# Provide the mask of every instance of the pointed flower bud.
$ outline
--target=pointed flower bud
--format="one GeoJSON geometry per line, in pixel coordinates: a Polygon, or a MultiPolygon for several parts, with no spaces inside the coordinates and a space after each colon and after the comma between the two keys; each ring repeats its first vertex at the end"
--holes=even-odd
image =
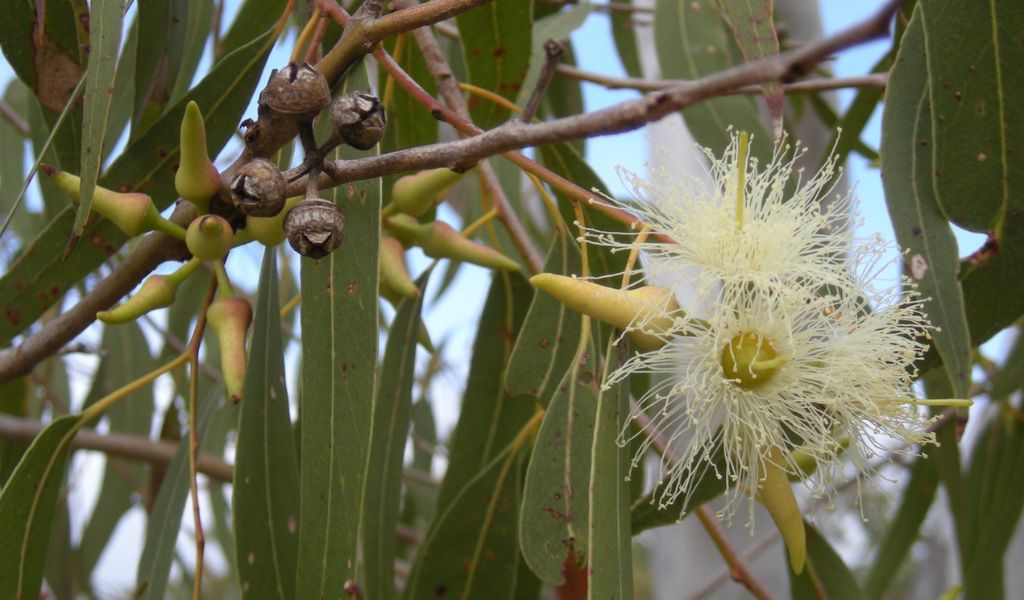
{"type": "Polygon", "coordinates": [[[489,268],[513,271],[519,271],[519,265],[493,248],[477,243],[462,236],[448,224],[438,221],[427,224],[418,224],[415,219],[404,215],[397,215],[388,219],[388,226],[396,238],[407,244],[420,246],[426,255],[433,258],[451,258],[489,268]]]}
{"type": "Polygon", "coordinates": [[[447,193],[467,172],[460,173],[447,168],[439,168],[401,177],[394,184],[392,190],[392,203],[390,209],[406,214],[419,217],[441,202],[447,193]]]}
{"type": "Polygon", "coordinates": [[[221,189],[220,175],[208,155],[204,121],[198,106],[194,101],[190,101],[186,107],[180,130],[180,162],[175,177],[175,188],[178,195],[192,202],[202,212],[208,212],[209,199],[221,189]]]}
{"type": "Polygon", "coordinates": [[[215,301],[208,307],[207,316],[209,325],[218,339],[221,359],[221,372],[227,394],[232,402],[237,403],[242,399],[247,360],[245,346],[245,338],[252,319],[252,308],[245,299],[236,298],[222,298],[215,301]]]}
{"type": "Polygon", "coordinates": [[[207,214],[193,220],[187,229],[186,238],[186,245],[193,256],[202,261],[214,261],[223,259],[231,248],[234,237],[231,225],[223,218],[217,215],[207,214]]]}
{"type": "Polygon", "coordinates": [[[174,302],[176,287],[169,282],[167,277],[159,275],[152,275],[146,279],[139,291],[124,302],[111,310],[97,312],[97,318],[105,323],[112,324],[119,324],[129,322],[153,310],[170,306],[174,302]]]}
{"type": "Polygon", "coordinates": [[[778,447],[773,447],[763,462],[763,476],[758,489],[758,496],[775,523],[787,547],[791,567],[794,573],[799,575],[804,567],[806,556],[806,537],[802,514],[791,487],[784,467],[786,461],[778,447]]]}
{"type": "Polygon", "coordinates": [[[380,241],[380,282],[382,293],[387,297],[387,292],[391,292],[395,295],[397,300],[402,297],[417,298],[421,295],[419,290],[409,275],[405,264],[404,255],[405,249],[394,237],[383,236],[380,241]]]}
{"type": "MultiPolygon", "coordinates": [[[[123,193],[96,186],[91,207],[93,211],[111,221],[125,234],[134,237],[158,227],[156,222],[162,219],[151,199],[148,195],[140,193],[123,193]]],[[[43,163],[39,168],[49,176],[54,183],[77,203],[79,199],[80,177],[43,163]]]]}
{"type": "Polygon", "coordinates": [[[302,200],[303,196],[294,196],[286,200],[284,206],[279,213],[271,217],[246,216],[246,229],[253,238],[265,246],[270,247],[277,246],[285,240],[284,221],[290,210],[302,200]]]}
{"type": "Polygon", "coordinates": [[[650,286],[627,290],[611,288],[580,279],[548,273],[534,275],[530,280],[531,284],[554,297],[571,309],[628,332],[633,343],[642,350],[653,350],[665,346],[667,333],[672,330],[673,319],[667,315],[682,312],[671,290],[650,286]]]}

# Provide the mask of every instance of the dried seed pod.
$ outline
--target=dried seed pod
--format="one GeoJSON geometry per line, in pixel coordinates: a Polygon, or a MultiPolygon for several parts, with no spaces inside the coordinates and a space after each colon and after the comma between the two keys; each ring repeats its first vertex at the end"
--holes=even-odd
{"type": "Polygon", "coordinates": [[[231,184],[231,192],[233,200],[238,208],[246,215],[260,217],[270,217],[279,213],[285,204],[287,183],[277,165],[269,160],[260,158],[248,162],[239,169],[231,184]]]}
{"type": "Polygon", "coordinates": [[[317,69],[307,63],[289,63],[286,67],[273,73],[266,87],[261,93],[259,101],[273,112],[297,122],[309,121],[331,102],[330,88],[326,79],[317,69]]]}
{"type": "Polygon", "coordinates": [[[385,109],[377,97],[366,91],[357,91],[340,96],[333,104],[331,108],[331,117],[334,130],[334,137],[339,137],[352,147],[362,150],[368,150],[378,143],[383,136],[386,123],[385,109]]]}
{"type": "Polygon", "coordinates": [[[305,199],[297,204],[288,214],[284,222],[284,230],[291,247],[301,255],[318,260],[331,253],[341,245],[345,231],[345,218],[340,209],[331,202],[321,199],[305,199]]]}

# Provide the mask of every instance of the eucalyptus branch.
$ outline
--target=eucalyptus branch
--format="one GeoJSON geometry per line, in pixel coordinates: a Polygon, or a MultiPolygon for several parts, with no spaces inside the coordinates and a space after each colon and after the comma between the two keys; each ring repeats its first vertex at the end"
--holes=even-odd
{"type": "MultiPolygon", "coordinates": [[[[560,64],[555,71],[560,75],[604,86],[609,89],[631,89],[647,92],[670,89],[676,86],[692,82],[677,80],[654,80],[626,77],[613,77],[585,70],[566,64],[560,64]]],[[[888,79],[887,72],[867,75],[838,78],[827,78],[799,81],[783,85],[783,91],[788,94],[826,91],[849,88],[872,88],[884,90],[888,79]]],[[[727,94],[742,94],[755,95],[764,94],[761,85],[745,85],[732,90],[727,94]]]]}
{"type": "Polygon", "coordinates": [[[545,59],[530,97],[518,119],[525,123],[530,123],[539,107],[546,91],[553,77],[565,48],[559,40],[549,39],[544,43],[545,59]]]}
{"type": "MultiPolygon", "coordinates": [[[[147,275],[163,262],[171,260],[186,260],[189,256],[185,243],[163,232],[154,232],[147,235],[137,247],[88,293],[73,306],[42,326],[38,331],[25,337],[17,346],[0,353],[0,382],[5,382],[30,372],[36,364],[58,351],[97,319],[96,313],[109,308],[129,292],[147,275]]],[[[188,203],[179,203],[170,219],[176,224],[187,225],[195,216],[194,207],[188,203]]]]}

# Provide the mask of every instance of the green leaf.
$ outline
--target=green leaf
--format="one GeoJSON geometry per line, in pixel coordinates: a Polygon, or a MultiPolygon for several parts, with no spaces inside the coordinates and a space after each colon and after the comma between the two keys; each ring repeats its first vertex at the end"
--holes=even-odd
{"type": "MultiPolygon", "coordinates": [[[[62,494],[59,498],[54,513],[44,571],[44,576],[53,598],[76,598],[76,582],[80,580],[78,574],[74,570],[68,567],[74,560],[71,536],[69,502],[66,494],[62,494]]],[[[62,486],[66,488],[66,476],[62,486]]]]}
{"type": "Polygon", "coordinates": [[[403,457],[410,421],[417,341],[423,298],[429,271],[419,281],[420,297],[414,300],[403,299],[389,330],[388,339],[381,369],[376,401],[373,406],[372,429],[367,471],[374,475],[367,478],[363,499],[364,521],[363,530],[364,592],[367,597],[385,599],[394,597],[395,529],[399,519],[403,457]]]}
{"type": "Polygon", "coordinates": [[[995,400],[1004,400],[1017,391],[1024,387],[1024,338],[1018,334],[1013,346],[1006,354],[1005,362],[990,379],[990,386],[989,396],[995,400]]]}
{"type": "Polygon", "coordinates": [[[232,511],[235,535],[235,553],[243,597],[288,599],[294,597],[299,515],[298,476],[285,376],[275,249],[267,248],[264,253],[244,387],[246,398],[241,404],[238,427],[232,511]]]}
{"type": "MultiPolygon", "coordinates": [[[[186,37],[186,26],[190,24],[188,17],[190,3],[186,0],[150,0],[138,5],[138,37],[146,42],[137,45],[134,60],[134,104],[132,108],[132,140],[138,139],[158,118],[169,101],[172,87],[178,74],[186,37]]],[[[265,27],[251,31],[264,31],[265,27]]]]}
{"type": "Polygon", "coordinates": [[[0,539],[5,540],[0,546],[0,598],[23,598],[38,597],[54,514],[70,449],[69,435],[80,421],[79,415],[69,415],[54,420],[35,438],[0,494],[0,539]]]}
{"type": "MultiPolygon", "coordinates": [[[[87,582],[121,518],[133,506],[132,495],[142,491],[136,486],[145,481],[146,471],[143,463],[123,460],[108,455],[99,494],[94,510],[82,534],[77,553],[79,578],[87,582]]],[[[138,324],[134,322],[121,325],[104,327],[102,346],[104,353],[85,404],[88,406],[112,392],[157,368],[144,335],[138,324]]],[[[128,395],[105,413],[109,431],[134,434],[148,437],[154,411],[152,386],[145,386],[128,395]]]]}
{"type": "Polygon", "coordinates": [[[821,534],[810,523],[804,522],[807,539],[807,562],[801,575],[795,576],[787,566],[786,570],[789,575],[793,600],[862,600],[866,598],[846,565],[821,534]]]}
{"type": "MultiPolygon", "coordinates": [[[[688,3],[676,0],[658,0],[655,7],[654,26],[655,44],[663,79],[696,79],[702,76],[721,71],[739,63],[739,57],[734,55],[727,32],[718,17],[712,0],[696,0],[688,3]]],[[[730,138],[729,127],[750,133],[767,143],[752,144],[752,154],[766,164],[771,155],[771,145],[757,116],[756,104],[750,97],[732,96],[704,101],[683,109],[682,114],[689,130],[698,143],[720,152],[728,145],[730,138]]]]}
{"type": "Polygon", "coordinates": [[[546,58],[544,46],[548,40],[567,40],[570,34],[582,25],[592,9],[590,3],[580,3],[569,10],[556,13],[533,22],[533,29],[529,61],[529,65],[515,100],[516,104],[524,106],[533,91],[546,58]]]}
{"type": "MultiPolygon", "coordinates": [[[[111,189],[140,191],[151,194],[159,210],[169,206],[175,197],[173,181],[177,155],[180,124],[187,102],[194,99],[204,111],[209,153],[214,157],[236,130],[240,116],[248,104],[273,41],[269,30],[222,61],[184,98],[155,123],[142,138],[129,146],[107,171],[99,184],[111,189]]],[[[38,235],[0,281],[0,345],[10,343],[11,339],[37,320],[41,314],[61,298],[67,290],[96,268],[123,244],[126,238],[107,219],[93,219],[84,230],[82,240],[66,259],[62,260],[75,209],[68,207],[54,218],[38,235]]]]}
{"type": "Polygon", "coordinates": [[[496,273],[493,278],[479,323],[459,418],[449,446],[449,464],[439,491],[437,506],[439,511],[447,510],[456,497],[478,473],[485,469],[492,461],[515,437],[523,426],[535,412],[535,402],[530,396],[512,396],[504,388],[505,376],[513,340],[519,335],[532,294],[532,289],[519,274],[496,273]]]}
{"type": "Polygon", "coordinates": [[[914,543],[919,537],[919,532],[936,494],[938,483],[938,474],[934,461],[919,457],[912,466],[910,479],[903,491],[901,504],[893,520],[888,526],[864,585],[865,596],[869,598],[882,598],[914,543]]]}
{"type": "MultiPolygon", "coordinates": [[[[148,522],[144,544],[137,568],[136,585],[133,597],[139,600],[161,600],[165,598],[170,570],[176,554],[176,544],[190,488],[188,441],[183,439],[166,470],[148,522]]],[[[220,413],[231,412],[225,404],[223,387],[218,384],[200,399],[197,418],[197,438],[203,440],[209,425],[220,413]]]]}
{"type": "MultiPolygon", "coordinates": [[[[10,228],[21,242],[29,239],[42,224],[41,219],[36,215],[30,213],[24,205],[15,208],[14,203],[22,186],[25,171],[24,158],[25,136],[6,119],[0,119],[0,154],[4,159],[0,164],[0,218],[4,219],[15,209],[10,228]]],[[[22,96],[28,93],[20,81],[12,80],[8,85],[3,96],[5,102],[14,110],[24,103],[22,96]]],[[[21,121],[26,122],[24,113],[21,121]]]]}
{"type": "Polygon", "coordinates": [[[557,586],[563,583],[563,564],[570,553],[581,560],[593,545],[589,543],[590,507],[593,491],[591,487],[591,452],[597,450],[594,437],[599,391],[599,383],[590,360],[590,368],[580,364],[585,356],[598,357],[592,339],[568,370],[558,371],[564,374],[551,399],[539,431],[524,483],[519,536],[523,556],[530,568],[545,582],[557,586]]]}
{"type": "MultiPolygon", "coordinates": [[[[521,331],[510,356],[505,385],[507,391],[513,395],[528,395],[537,398],[542,406],[546,406],[573,362],[580,336],[580,317],[553,297],[543,293],[535,293],[521,331]]],[[[571,237],[566,233],[555,233],[543,272],[575,276],[580,270],[579,253],[571,237]]]]}
{"type": "MultiPolygon", "coordinates": [[[[456,18],[469,71],[469,82],[513,101],[521,90],[530,64],[533,0],[503,0],[499,2],[490,2],[461,14],[456,18]]],[[[472,118],[477,126],[487,129],[506,121],[510,116],[507,110],[487,100],[473,96],[468,100],[472,118]]]]}
{"type": "Polygon", "coordinates": [[[238,9],[237,15],[227,32],[221,39],[220,47],[215,49],[215,60],[218,62],[225,59],[227,55],[241,47],[248,45],[252,38],[253,32],[266,30],[272,27],[282,15],[287,4],[287,0],[246,0],[238,9]]]}
{"type": "Polygon", "coordinates": [[[175,76],[173,88],[169,104],[176,104],[188,91],[206,45],[212,29],[214,10],[214,0],[194,0],[189,3],[185,37],[181,52],[180,65],[175,76]]]}
{"type": "Polygon", "coordinates": [[[510,599],[529,597],[526,590],[536,590],[536,578],[521,576],[521,558],[516,544],[517,514],[521,496],[520,481],[526,445],[520,436],[494,456],[455,496],[432,526],[419,551],[406,585],[405,597],[411,600],[423,598],[469,598],[510,599]]]}
{"type": "MultiPolygon", "coordinates": [[[[626,73],[631,77],[640,78],[644,76],[640,61],[636,34],[635,13],[627,10],[610,10],[610,21],[612,33],[617,51],[626,73]]],[[[622,3],[632,6],[632,0],[626,0],[622,3]]]]}
{"type": "MultiPolygon", "coordinates": [[[[378,178],[335,188],[324,195],[345,210],[347,235],[343,247],[319,261],[304,258],[301,262],[302,309],[301,428],[300,470],[301,474],[297,598],[340,597],[346,580],[356,579],[356,551],[372,419],[378,340],[378,261],[380,226],[381,183],[378,178]]],[[[351,90],[368,88],[364,65],[344,80],[351,90]]]]}
{"type": "MultiPolygon", "coordinates": [[[[718,0],[724,16],[730,25],[737,45],[747,62],[778,55],[779,51],[779,43],[773,20],[773,0],[718,0]]],[[[762,83],[762,88],[768,107],[769,114],[777,137],[782,133],[782,124],[784,104],[784,94],[781,83],[776,81],[762,83]]]]}
{"type": "Polygon", "coordinates": [[[80,179],[80,199],[72,230],[72,237],[80,236],[91,210],[91,206],[102,160],[108,113],[113,95],[113,85],[121,39],[122,23],[125,6],[124,0],[93,0],[90,24],[90,50],[87,71],[82,126],[80,179]]]}
{"type": "Polygon", "coordinates": [[[951,228],[936,203],[930,155],[932,135],[926,90],[927,80],[922,22],[919,9],[914,14],[904,36],[890,76],[883,120],[881,148],[883,182],[887,205],[900,247],[908,250],[903,271],[916,282],[923,297],[931,299],[922,306],[935,328],[932,335],[953,387],[953,397],[964,397],[970,376],[971,344],[966,318],[963,294],[958,281],[959,262],[957,242],[951,228]]]}
{"type": "Polygon", "coordinates": [[[117,149],[117,143],[131,118],[132,108],[135,96],[134,72],[135,66],[135,56],[139,38],[138,23],[137,19],[132,21],[127,32],[113,81],[113,91],[107,118],[107,125],[104,138],[110,142],[103,144],[103,152],[102,163],[107,163],[117,149]]]}
{"type": "Polygon", "coordinates": [[[1003,413],[993,418],[975,447],[968,476],[965,482],[968,521],[967,529],[971,534],[967,552],[963,552],[964,600],[976,600],[1005,597],[1003,565],[1005,555],[1024,507],[1024,495],[1020,490],[1020,483],[1024,478],[1024,422],[1003,413]]]}
{"type": "MultiPolygon", "coordinates": [[[[607,390],[602,388],[598,392],[596,410],[597,418],[593,436],[590,465],[588,534],[589,538],[588,599],[603,599],[630,600],[633,596],[632,537],[630,519],[631,490],[628,478],[630,467],[630,448],[618,446],[617,437],[629,418],[629,397],[627,385],[620,383],[607,390]]],[[[626,359],[628,350],[625,345],[618,347],[610,345],[604,368],[609,372],[626,359]]]]}

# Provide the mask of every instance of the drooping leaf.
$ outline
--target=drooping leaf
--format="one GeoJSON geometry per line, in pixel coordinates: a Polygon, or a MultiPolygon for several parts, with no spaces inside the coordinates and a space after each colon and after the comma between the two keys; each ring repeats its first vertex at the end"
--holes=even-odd
{"type": "Polygon", "coordinates": [[[24,455],[0,494],[0,539],[5,540],[0,546],[0,598],[29,598],[38,596],[41,584],[51,528],[70,448],[67,435],[80,421],[76,414],[55,419],[37,436],[24,455]]]}
{"type": "MultiPolygon", "coordinates": [[[[590,546],[588,552],[589,567],[588,596],[590,600],[606,599],[629,600],[633,598],[633,577],[631,517],[631,489],[627,480],[631,456],[629,447],[618,447],[617,438],[629,417],[629,401],[627,385],[620,383],[608,389],[599,389],[596,409],[597,417],[592,446],[590,464],[588,537],[590,546]]],[[[609,372],[623,362],[628,353],[625,345],[618,347],[610,345],[605,367],[609,372]]]]}
{"type": "MultiPolygon", "coordinates": [[[[676,0],[658,0],[655,7],[654,26],[655,43],[662,75],[666,79],[694,79],[723,70],[740,62],[740,57],[735,55],[725,26],[718,17],[713,0],[698,0],[691,2],[680,2],[676,0]]],[[[684,109],[682,114],[689,130],[698,143],[720,152],[729,144],[729,127],[753,134],[756,140],[750,151],[766,165],[771,156],[771,144],[758,119],[755,103],[750,97],[732,96],[704,101],[684,109]]]]}
{"type": "MultiPolygon", "coordinates": [[[[736,43],[747,62],[777,55],[779,51],[779,43],[773,20],[773,0],[717,0],[730,26],[736,43]]],[[[762,89],[767,103],[769,115],[773,123],[774,134],[777,139],[782,133],[782,124],[784,104],[784,95],[781,83],[776,81],[762,83],[762,89]]]]}
{"type": "Polygon", "coordinates": [[[125,0],[93,0],[90,21],[90,49],[86,79],[82,127],[80,177],[80,198],[71,234],[78,238],[90,214],[92,199],[102,162],[108,113],[113,95],[113,85],[121,39],[122,23],[125,7],[125,0]]]}
{"type": "Polygon", "coordinates": [[[903,272],[916,282],[923,297],[931,299],[922,306],[935,328],[932,335],[953,387],[954,397],[963,397],[970,374],[971,343],[966,320],[963,294],[958,280],[959,260],[956,238],[936,202],[932,178],[931,151],[932,130],[926,87],[928,79],[920,11],[916,11],[905,34],[890,77],[883,120],[882,153],[882,170],[886,201],[900,247],[907,250],[903,272]]]}
{"type": "MultiPolygon", "coordinates": [[[[572,363],[580,335],[580,317],[548,294],[535,293],[521,331],[510,356],[506,381],[506,390],[513,395],[525,394],[536,398],[545,407],[572,363]]],[[[579,253],[568,234],[558,233],[553,240],[543,272],[574,276],[579,273],[579,253]]]]}
{"type": "MultiPolygon", "coordinates": [[[[142,600],[159,600],[165,598],[170,571],[176,555],[176,546],[186,503],[190,490],[188,443],[186,439],[179,446],[173,458],[167,467],[147,525],[145,540],[137,568],[136,583],[133,597],[142,600]]],[[[230,411],[230,407],[226,406],[223,389],[218,384],[198,401],[197,434],[199,440],[203,440],[209,424],[221,413],[230,411]]]]}
{"type": "Polygon", "coordinates": [[[449,448],[449,464],[438,494],[438,510],[443,513],[452,503],[456,495],[510,443],[535,411],[535,400],[528,396],[512,396],[504,387],[506,370],[513,344],[520,331],[532,294],[530,286],[517,274],[496,273],[493,278],[479,323],[460,414],[449,448]]]}
{"type": "MultiPolygon", "coordinates": [[[[132,113],[132,139],[138,139],[160,115],[170,98],[183,54],[189,21],[189,3],[185,0],[158,0],[140,3],[138,9],[138,29],[140,38],[146,42],[137,45],[134,60],[134,83],[135,95],[132,113]]],[[[250,31],[263,31],[265,28],[250,31]]]]}
{"type": "MultiPolygon", "coordinates": [[[[610,16],[611,29],[616,48],[626,74],[631,77],[642,78],[643,73],[639,57],[639,47],[637,43],[635,13],[627,10],[612,10],[610,16]]],[[[632,5],[632,0],[626,0],[623,4],[632,5]]]]}
{"type": "Polygon", "coordinates": [[[399,519],[403,455],[410,423],[415,361],[423,293],[429,273],[421,277],[419,287],[421,294],[420,298],[403,300],[389,330],[388,341],[383,360],[374,411],[367,470],[374,475],[366,479],[366,487],[363,497],[364,512],[363,543],[365,593],[367,597],[386,599],[394,596],[395,529],[399,519]]]}
{"type": "MultiPolygon", "coordinates": [[[[303,292],[302,323],[300,497],[297,598],[341,597],[346,580],[355,578],[357,544],[371,426],[377,361],[378,323],[378,263],[381,198],[381,181],[376,179],[332,189],[323,197],[336,203],[346,214],[346,238],[341,249],[318,261],[303,258],[301,266],[301,285],[303,292]]],[[[365,66],[361,66],[344,80],[349,89],[368,89],[365,66]]]]}
{"type": "MultiPolygon", "coordinates": [[[[175,197],[173,179],[178,153],[178,133],[186,102],[194,99],[204,111],[209,153],[215,155],[236,130],[241,115],[249,101],[273,41],[269,30],[223,60],[184,98],[155,123],[142,138],[130,145],[101,178],[100,184],[111,189],[141,191],[151,195],[159,209],[167,207],[175,197]]],[[[69,288],[98,266],[124,243],[125,237],[108,220],[95,218],[85,228],[81,241],[64,261],[62,257],[74,216],[74,209],[68,206],[42,230],[0,280],[0,344],[7,344],[64,295],[69,288]]]]}
{"type": "MultiPolygon", "coordinates": [[[[133,505],[132,497],[140,492],[138,485],[145,480],[146,470],[142,463],[122,460],[108,455],[96,506],[82,534],[77,551],[79,577],[87,581],[122,517],[133,505]]],[[[134,323],[105,327],[102,345],[105,355],[101,361],[85,404],[89,405],[121,387],[148,373],[157,367],[143,333],[138,324],[134,323]]],[[[153,416],[153,389],[147,386],[133,392],[106,412],[109,431],[148,436],[153,416]]]]}
{"type": "MultiPolygon", "coordinates": [[[[456,20],[460,32],[469,73],[469,82],[513,101],[523,87],[525,77],[530,64],[533,0],[504,0],[500,2],[490,2],[459,15],[456,20]]],[[[474,96],[469,99],[469,106],[472,118],[479,127],[488,129],[508,119],[507,110],[490,102],[474,96]]]]}
{"type": "Polygon", "coordinates": [[[214,12],[214,0],[193,0],[188,7],[188,22],[185,28],[185,38],[181,52],[180,65],[175,75],[173,88],[169,104],[176,104],[188,91],[211,32],[214,12]]]}
{"type": "Polygon", "coordinates": [[[232,52],[249,44],[254,31],[264,31],[273,26],[281,16],[287,4],[287,0],[245,0],[239,8],[235,19],[221,39],[220,47],[215,49],[215,60],[219,62],[225,59],[232,52]]]}
{"type": "Polygon", "coordinates": [[[807,561],[803,572],[798,576],[794,575],[791,569],[785,568],[789,575],[793,600],[862,600],[866,598],[846,565],[824,537],[813,526],[804,522],[807,539],[807,561]]]}
{"type": "Polygon", "coordinates": [[[864,592],[867,598],[879,598],[883,596],[909,552],[914,542],[918,539],[921,526],[933,502],[938,487],[938,473],[934,463],[925,458],[919,458],[913,465],[910,478],[901,495],[902,499],[900,506],[891,524],[887,527],[885,535],[879,546],[874,562],[864,584],[864,592]]]}
{"type": "Polygon", "coordinates": [[[298,475],[286,387],[275,249],[267,248],[264,253],[244,387],[245,397],[240,408],[236,453],[232,511],[235,536],[235,554],[243,597],[288,599],[294,597],[299,515],[298,475]]]}

